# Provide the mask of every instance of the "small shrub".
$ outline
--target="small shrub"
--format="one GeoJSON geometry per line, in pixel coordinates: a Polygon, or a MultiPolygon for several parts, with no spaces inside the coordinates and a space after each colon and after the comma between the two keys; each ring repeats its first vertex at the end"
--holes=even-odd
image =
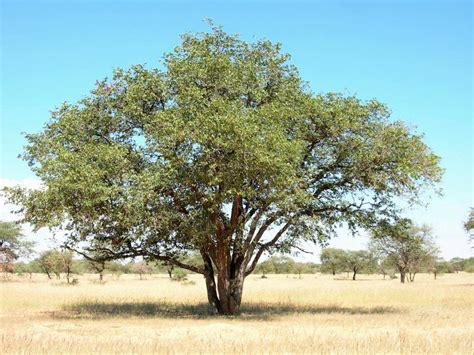
{"type": "Polygon", "coordinates": [[[185,271],[181,269],[177,269],[173,272],[172,279],[174,281],[186,281],[187,279],[187,275],[186,271],[185,271]]]}
{"type": "Polygon", "coordinates": [[[78,285],[79,283],[79,279],[77,278],[73,278],[71,282],[71,285],[78,285]]]}

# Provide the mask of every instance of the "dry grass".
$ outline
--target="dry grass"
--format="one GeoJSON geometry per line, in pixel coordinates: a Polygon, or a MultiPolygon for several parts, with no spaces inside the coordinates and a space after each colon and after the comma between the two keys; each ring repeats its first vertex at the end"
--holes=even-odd
{"type": "Polygon", "coordinates": [[[242,315],[235,317],[214,316],[203,302],[206,300],[204,282],[197,274],[191,277],[197,283],[185,285],[168,280],[166,276],[154,276],[140,282],[136,275],[122,275],[118,281],[109,277],[104,285],[92,283],[93,274],[81,276],[79,286],[67,286],[48,281],[42,275],[35,275],[33,280],[18,279],[0,284],[2,353],[40,354],[45,353],[253,353],[307,353],[356,354],[394,353],[473,354],[474,274],[442,275],[437,281],[428,275],[417,275],[416,283],[403,285],[397,280],[383,280],[378,276],[361,275],[361,281],[337,280],[325,275],[305,275],[300,280],[291,275],[271,275],[266,280],[253,275],[246,280],[242,315]]]}

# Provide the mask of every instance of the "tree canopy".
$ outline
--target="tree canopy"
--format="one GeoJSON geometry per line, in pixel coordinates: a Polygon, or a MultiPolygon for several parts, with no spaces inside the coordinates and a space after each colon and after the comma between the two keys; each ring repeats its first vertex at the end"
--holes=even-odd
{"type": "Polygon", "coordinates": [[[390,110],[377,100],[363,101],[355,97],[332,93],[315,95],[278,45],[266,40],[249,43],[214,26],[210,32],[182,35],[182,41],[172,52],[165,54],[162,69],[149,69],[143,65],[136,65],[127,70],[117,69],[111,78],[100,81],[87,97],[77,103],[65,103],[55,111],[41,132],[25,136],[28,142],[23,157],[43,183],[42,190],[7,189],[9,200],[19,205],[26,221],[38,228],[46,226],[64,229],[67,234],[69,246],[84,253],[100,253],[103,259],[142,256],[146,259],[166,261],[205,275],[209,300],[220,313],[238,312],[244,278],[252,272],[264,252],[297,248],[302,241],[323,242],[332,236],[337,226],[346,222],[351,229],[371,227],[381,218],[398,214],[394,198],[401,196],[416,200],[420,189],[438,182],[442,173],[438,158],[423,142],[422,137],[402,122],[390,120],[390,110]],[[190,251],[200,251],[203,265],[188,265],[180,260],[190,251]]]}
{"type": "Polygon", "coordinates": [[[381,221],[377,227],[372,230],[372,236],[369,248],[373,254],[384,257],[386,265],[391,265],[400,272],[400,279],[403,284],[405,281],[405,276],[409,273],[409,281],[414,281],[415,274],[423,267],[427,267],[435,262],[439,251],[432,239],[432,230],[427,226],[418,226],[414,224],[412,220],[404,218],[392,223],[385,221],[381,221]]]}
{"type": "Polygon", "coordinates": [[[13,271],[13,262],[21,256],[26,256],[32,252],[33,242],[25,240],[20,227],[17,223],[13,222],[0,221],[0,266],[3,271],[13,271]]]}

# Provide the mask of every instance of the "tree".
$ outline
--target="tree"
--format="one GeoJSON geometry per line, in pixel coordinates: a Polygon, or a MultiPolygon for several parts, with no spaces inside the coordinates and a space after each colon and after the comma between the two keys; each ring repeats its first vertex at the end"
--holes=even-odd
{"type": "Polygon", "coordinates": [[[275,272],[274,266],[272,261],[270,260],[266,260],[260,263],[259,263],[255,269],[255,272],[261,272],[262,274],[262,278],[266,278],[266,274],[270,273],[275,272]]]}
{"type": "Polygon", "coordinates": [[[464,227],[465,229],[469,234],[469,239],[472,243],[474,240],[474,208],[471,208],[470,211],[467,221],[464,223],[464,227]]]}
{"type": "Polygon", "coordinates": [[[437,278],[438,274],[445,273],[452,273],[453,269],[450,263],[434,256],[428,259],[427,270],[433,274],[435,281],[437,278]]]}
{"type": "Polygon", "coordinates": [[[383,276],[384,281],[387,275],[388,275],[392,278],[396,277],[395,276],[394,266],[389,257],[382,257],[378,258],[378,262],[377,264],[379,272],[383,275],[383,276]]]}
{"type": "Polygon", "coordinates": [[[75,273],[74,266],[74,255],[72,251],[68,250],[62,250],[58,252],[59,269],[63,272],[65,273],[67,282],[69,285],[70,281],[71,274],[75,273]]]}
{"type": "Polygon", "coordinates": [[[43,252],[37,260],[40,268],[48,277],[50,279],[52,278],[52,274],[55,274],[59,279],[60,277],[60,264],[57,257],[58,256],[57,252],[53,250],[51,250],[43,252]]]}
{"type": "Polygon", "coordinates": [[[24,240],[24,237],[21,231],[21,227],[15,222],[10,222],[0,221],[0,267],[2,272],[13,272],[14,268],[13,262],[21,256],[26,256],[32,253],[34,243],[29,241],[24,240]]]}
{"type": "Polygon", "coordinates": [[[362,272],[360,271],[365,271],[370,272],[376,268],[376,264],[375,259],[371,253],[367,251],[363,250],[357,251],[346,251],[344,256],[343,263],[345,267],[353,272],[352,280],[356,280],[356,274],[362,272]]]}
{"type": "Polygon", "coordinates": [[[102,283],[103,279],[103,275],[106,267],[106,261],[104,260],[89,260],[89,265],[91,269],[95,272],[99,274],[99,279],[102,283]]]}
{"type": "Polygon", "coordinates": [[[26,262],[15,263],[14,268],[14,272],[20,275],[27,273],[28,274],[30,279],[32,278],[32,274],[35,273],[41,272],[41,270],[36,260],[35,260],[25,263],[26,262]]]}
{"type": "Polygon", "coordinates": [[[355,97],[336,94],[313,94],[279,45],[265,40],[248,43],[214,25],[210,33],[184,34],[181,44],[164,57],[162,70],[136,65],[127,70],[117,69],[111,79],[98,82],[91,94],[76,104],[65,103],[52,113],[51,120],[40,133],[26,135],[27,145],[23,156],[44,185],[44,189],[31,191],[18,188],[5,188],[9,201],[21,206],[24,220],[39,228],[46,226],[62,228],[67,235],[67,246],[81,253],[100,253],[103,260],[138,257],[151,261],[162,261],[204,275],[209,302],[219,313],[233,314],[239,311],[245,277],[252,273],[264,253],[299,248],[302,241],[323,242],[334,235],[336,227],[345,222],[353,231],[372,226],[380,217],[397,215],[395,197],[408,196],[415,201],[420,190],[440,181],[439,159],[423,142],[422,138],[400,121],[390,121],[390,110],[375,99],[365,102],[355,97]],[[181,259],[196,250],[203,260],[199,266],[185,264],[181,259]]]}
{"type": "Polygon", "coordinates": [[[330,248],[326,248],[322,250],[320,257],[321,263],[321,272],[329,272],[333,275],[339,272],[343,271],[345,264],[346,256],[346,252],[341,249],[330,248]]]}
{"type": "Polygon", "coordinates": [[[465,259],[458,257],[453,257],[449,262],[453,271],[457,273],[460,271],[464,270],[464,267],[465,259]]]}
{"type": "Polygon", "coordinates": [[[381,221],[377,227],[372,230],[372,237],[369,246],[369,250],[376,255],[387,258],[387,263],[393,265],[400,273],[400,279],[403,284],[408,274],[408,280],[413,282],[416,274],[424,266],[426,266],[430,259],[436,256],[438,251],[432,240],[430,227],[424,226],[418,227],[409,219],[401,219],[393,223],[385,221],[381,221]]]}
{"type": "Polygon", "coordinates": [[[44,252],[43,252],[37,260],[39,267],[43,272],[47,274],[48,278],[51,279],[53,274],[55,275],[57,279],[61,279],[61,274],[65,273],[67,282],[69,285],[70,281],[71,274],[75,273],[74,260],[74,255],[72,251],[66,250],[49,250],[44,252]]]}
{"type": "Polygon", "coordinates": [[[139,274],[140,281],[141,280],[143,280],[143,275],[146,274],[150,274],[152,270],[152,268],[145,262],[142,261],[134,264],[133,265],[133,270],[134,272],[139,274]]]}

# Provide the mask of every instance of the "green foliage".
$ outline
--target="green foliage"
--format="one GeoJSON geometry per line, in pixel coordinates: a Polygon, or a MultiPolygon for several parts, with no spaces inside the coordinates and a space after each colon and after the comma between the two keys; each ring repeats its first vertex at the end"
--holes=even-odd
{"type": "Polygon", "coordinates": [[[14,264],[14,267],[13,272],[17,273],[19,275],[36,273],[40,273],[41,269],[39,265],[36,261],[33,261],[29,262],[19,262],[14,264]]]}
{"type": "Polygon", "coordinates": [[[312,274],[318,271],[318,265],[311,263],[296,262],[289,257],[285,256],[273,256],[258,264],[254,271],[257,273],[261,273],[262,275],[271,274],[312,274]]]}
{"type": "Polygon", "coordinates": [[[59,280],[62,273],[66,274],[66,278],[68,283],[70,282],[70,275],[76,273],[80,272],[76,267],[80,265],[74,258],[73,252],[68,250],[49,250],[42,253],[39,258],[35,261],[42,272],[47,274],[50,279],[54,274],[59,280]]]}
{"type": "Polygon", "coordinates": [[[188,275],[186,271],[178,268],[174,270],[172,276],[172,280],[177,281],[186,281],[187,279],[187,275],[188,275]]]}
{"type": "Polygon", "coordinates": [[[404,274],[410,274],[410,278],[425,268],[434,267],[437,259],[437,255],[439,251],[432,239],[430,227],[424,226],[416,226],[410,219],[401,219],[391,224],[386,221],[382,221],[377,227],[372,230],[372,236],[369,248],[372,253],[380,258],[384,258],[385,263],[390,265],[401,273],[401,281],[404,282],[404,274]]]}
{"type": "Polygon", "coordinates": [[[374,257],[370,252],[363,250],[358,251],[345,251],[345,257],[343,263],[346,269],[353,272],[353,280],[357,279],[356,278],[356,274],[363,272],[367,273],[371,273],[376,270],[376,261],[374,257]]]}
{"type": "Polygon", "coordinates": [[[322,249],[320,257],[321,263],[321,272],[330,273],[334,275],[339,272],[346,271],[346,252],[341,249],[330,248],[322,249]]]}
{"type": "MultiPolygon", "coordinates": [[[[110,79],[99,81],[90,94],[77,103],[65,103],[53,112],[51,119],[40,133],[26,135],[27,144],[23,156],[45,187],[40,190],[29,191],[19,188],[8,188],[4,190],[10,202],[20,206],[25,221],[37,228],[44,227],[62,228],[68,234],[68,247],[85,246],[85,253],[97,252],[110,259],[134,257],[170,262],[177,266],[209,275],[213,264],[224,280],[230,269],[236,269],[235,278],[251,274],[264,252],[287,252],[307,241],[324,243],[341,223],[346,223],[355,232],[359,227],[370,228],[381,218],[397,216],[396,197],[407,197],[416,203],[420,189],[438,183],[442,173],[437,156],[423,143],[422,136],[412,131],[403,122],[390,120],[390,110],[377,100],[363,101],[355,97],[332,93],[315,95],[289,62],[289,55],[281,51],[281,46],[266,40],[248,43],[214,25],[210,33],[185,34],[180,45],[164,56],[163,70],[136,65],[127,70],[117,69],[110,79]],[[197,250],[204,260],[198,267],[182,263],[182,257],[197,250]],[[275,230],[271,238],[265,232],[275,230]]],[[[236,291],[236,304],[240,304],[241,291],[236,291]]],[[[225,280],[225,284],[242,285],[225,280]]]]}
{"type": "Polygon", "coordinates": [[[26,240],[24,240],[24,235],[22,235],[21,228],[16,222],[10,222],[0,221],[0,271],[8,272],[12,272],[14,268],[13,263],[15,260],[22,256],[29,256],[33,251],[34,243],[26,240]]]}

